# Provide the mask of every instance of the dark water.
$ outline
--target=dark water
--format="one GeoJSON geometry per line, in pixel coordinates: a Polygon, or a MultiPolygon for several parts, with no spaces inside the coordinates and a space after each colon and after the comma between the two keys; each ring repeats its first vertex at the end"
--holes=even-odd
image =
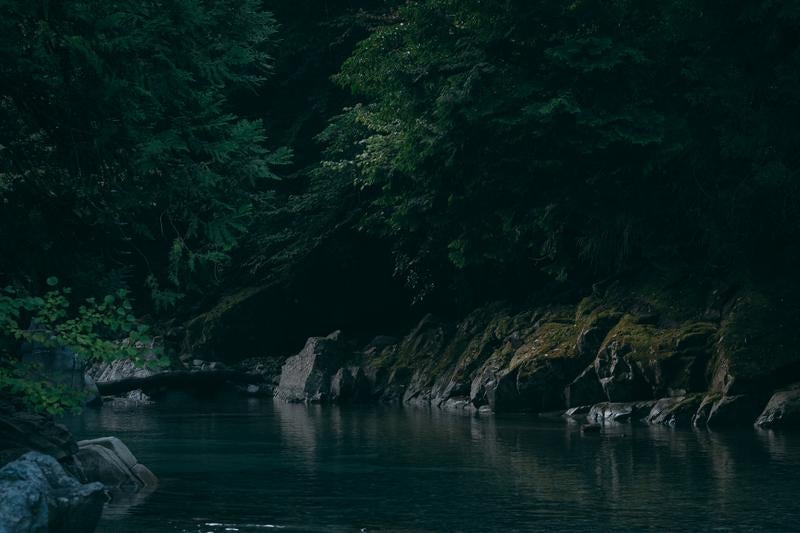
{"type": "Polygon", "coordinates": [[[416,409],[310,407],[244,399],[224,402],[182,402],[129,411],[89,411],[68,423],[80,438],[117,434],[162,480],[157,490],[145,497],[110,504],[98,531],[105,532],[181,531],[185,532],[348,531],[487,531],[664,530],[771,531],[800,529],[800,435],[747,431],[719,433],[622,426],[611,427],[604,435],[582,435],[577,426],[543,421],[526,416],[477,418],[416,409]]]}

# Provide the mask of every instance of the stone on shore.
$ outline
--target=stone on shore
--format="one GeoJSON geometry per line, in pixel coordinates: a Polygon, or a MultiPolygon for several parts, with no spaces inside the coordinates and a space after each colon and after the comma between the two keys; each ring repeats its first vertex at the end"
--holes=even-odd
{"type": "Polygon", "coordinates": [[[338,331],[326,337],[315,337],[309,338],[301,352],[288,358],[282,367],[280,380],[274,394],[275,398],[289,402],[322,402],[330,400],[332,378],[341,366],[341,352],[338,331]]]}
{"type": "Polygon", "coordinates": [[[68,533],[89,533],[94,531],[106,499],[104,488],[101,483],[82,484],[67,474],[62,466],[53,457],[37,452],[29,452],[0,469],[0,532],[7,533],[51,532],[68,533]]]}
{"type": "Polygon", "coordinates": [[[786,389],[775,392],[756,421],[755,425],[762,428],[774,428],[795,427],[800,426],[800,382],[786,389]]]}

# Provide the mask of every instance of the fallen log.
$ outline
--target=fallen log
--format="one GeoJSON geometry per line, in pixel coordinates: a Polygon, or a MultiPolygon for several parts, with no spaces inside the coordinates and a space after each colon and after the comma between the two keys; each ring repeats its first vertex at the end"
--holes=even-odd
{"type": "Polygon", "coordinates": [[[257,384],[265,382],[263,376],[229,369],[216,369],[212,370],[177,370],[161,372],[147,377],[131,377],[112,381],[95,383],[101,395],[116,395],[139,389],[145,392],[160,389],[196,388],[221,385],[227,382],[235,384],[257,384]]]}

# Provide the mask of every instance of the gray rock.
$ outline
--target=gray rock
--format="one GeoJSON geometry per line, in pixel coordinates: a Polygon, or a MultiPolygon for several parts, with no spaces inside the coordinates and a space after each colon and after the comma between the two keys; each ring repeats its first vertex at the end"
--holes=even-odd
{"type": "Polygon", "coordinates": [[[495,378],[486,382],[484,386],[486,399],[491,409],[495,412],[505,412],[519,409],[520,403],[519,392],[517,388],[517,369],[501,371],[495,378]]]}
{"type": "Polygon", "coordinates": [[[564,409],[568,407],[565,400],[564,389],[583,365],[578,366],[581,360],[571,357],[565,357],[553,358],[542,356],[534,359],[521,366],[517,372],[516,387],[520,409],[536,412],[544,412],[564,409]]]}
{"type": "Polygon", "coordinates": [[[103,362],[94,365],[87,370],[87,374],[98,384],[107,384],[131,378],[139,378],[150,377],[156,373],[151,369],[138,365],[129,359],[121,359],[110,362],[103,362]]]}
{"type": "Polygon", "coordinates": [[[392,370],[389,374],[380,397],[382,403],[393,404],[402,403],[406,391],[411,383],[413,376],[411,369],[404,367],[399,367],[392,370]]]}
{"type": "Polygon", "coordinates": [[[79,441],[78,446],[82,448],[91,445],[97,445],[108,449],[113,453],[121,460],[123,464],[130,468],[138,464],[138,461],[125,444],[116,437],[104,437],[95,439],[79,441]]]}
{"type": "Polygon", "coordinates": [[[326,337],[313,337],[308,339],[302,351],[296,355],[289,357],[284,364],[281,370],[280,380],[274,394],[275,398],[289,402],[322,402],[330,400],[331,379],[338,369],[342,367],[341,347],[338,338],[338,331],[326,337]]]}
{"type": "Polygon", "coordinates": [[[758,417],[765,402],[760,401],[759,398],[753,395],[737,395],[733,396],[724,396],[715,402],[710,409],[706,423],[709,427],[724,427],[733,426],[752,425],[758,417]]]}
{"type": "Polygon", "coordinates": [[[245,386],[241,386],[237,387],[239,391],[243,394],[247,396],[256,397],[272,397],[274,394],[274,386],[270,383],[262,383],[260,384],[250,384],[245,386]]]}
{"type": "Polygon", "coordinates": [[[104,403],[110,404],[114,409],[123,409],[143,407],[154,403],[149,395],[145,394],[141,389],[136,389],[119,396],[112,396],[103,398],[104,403]]]}
{"type": "Polygon", "coordinates": [[[351,395],[355,380],[349,368],[340,368],[331,379],[330,390],[331,399],[336,400],[349,397],[351,395]]]}
{"type": "Polygon", "coordinates": [[[141,465],[125,444],[115,437],[105,437],[79,443],[79,450],[76,457],[84,474],[88,480],[101,482],[108,488],[115,491],[132,492],[155,486],[158,478],[143,465],[141,465]]]}
{"type": "Polygon", "coordinates": [[[565,404],[568,408],[585,405],[589,405],[607,400],[605,392],[598,379],[594,364],[588,367],[564,389],[565,404]]]}
{"type": "Polygon", "coordinates": [[[587,420],[596,423],[607,421],[622,422],[628,422],[642,420],[649,414],[656,402],[652,401],[632,402],[605,402],[592,406],[587,416],[587,420]]]}
{"type": "Polygon", "coordinates": [[[607,398],[612,402],[627,402],[652,397],[650,387],[644,379],[638,367],[630,361],[627,355],[631,348],[624,342],[613,340],[606,345],[599,353],[594,363],[596,373],[607,398]]]}
{"type": "Polygon", "coordinates": [[[573,407],[567,410],[563,415],[567,418],[573,418],[577,419],[581,418],[585,419],[591,409],[592,405],[585,405],[573,407]]]}
{"type": "Polygon", "coordinates": [[[766,428],[797,427],[800,423],[800,382],[786,389],[775,392],[756,421],[756,426],[766,428]]]}
{"type": "Polygon", "coordinates": [[[467,397],[454,397],[448,399],[439,406],[444,410],[464,412],[476,412],[477,408],[473,405],[467,397]]]}
{"type": "Polygon", "coordinates": [[[158,480],[151,470],[141,463],[138,463],[132,467],[131,470],[139,479],[142,483],[144,487],[149,488],[155,487],[158,483],[158,480]]]}
{"type": "Polygon", "coordinates": [[[360,402],[368,400],[371,395],[369,380],[361,367],[343,367],[338,370],[331,379],[330,394],[330,400],[337,402],[360,402]]]}
{"type": "Polygon", "coordinates": [[[135,491],[139,489],[141,485],[140,481],[114,452],[102,446],[96,445],[86,445],[80,449],[76,456],[87,479],[103,483],[106,487],[112,490],[135,491]]]}
{"type": "Polygon", "coordinates": [[[62,467],[53,457],[36,452],[29,452],[17,460],[0,469],[0,530],[4,533],[20,533],[57,531],[63,533],[88,533],[94,531],[106,499],[103,485],[99,483],[82,484],[67,474],[62,467]]]}
{"type": "Polygon", "coordinates": [[[689,427],[702,401],[702,395],[690,395],[683,397],[671,397],[658,400],[654,405],[647,417],[647,422],[651,424],[664,425],[672,427],[689,427]]]}
{"type": "Polygon", "coordinates": [[[696,412],[693,416],[691,422],[694,427],[705,427],[707,423],[710,413],[714,405],[721,397],[719,394],[709,394],[703,398],[696,412]]]}

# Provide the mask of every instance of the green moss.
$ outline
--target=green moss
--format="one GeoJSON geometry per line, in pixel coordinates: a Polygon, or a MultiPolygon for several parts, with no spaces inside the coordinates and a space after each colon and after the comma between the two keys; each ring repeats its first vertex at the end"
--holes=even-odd
{"type": "Polygon", "coordinates": [[[628,347],[627,355],[631,360],[660,359],[669,357],[679,352],[691,349],[705,349],[715,333],[716,328],[712,323],[689,321],[672,328],[661,328],[655,325],[639,323],[634,315],[626,314],[611,331],[604,342],[604,347],[613,342],[628,347]]]}
{"type": "Polygon", "coordinates": [[[575,317],[576,322],[580,322],[595,312],[603,303],[603,301],[595,295],[591,295],[582,299],[576,308],[575,317]]]}

